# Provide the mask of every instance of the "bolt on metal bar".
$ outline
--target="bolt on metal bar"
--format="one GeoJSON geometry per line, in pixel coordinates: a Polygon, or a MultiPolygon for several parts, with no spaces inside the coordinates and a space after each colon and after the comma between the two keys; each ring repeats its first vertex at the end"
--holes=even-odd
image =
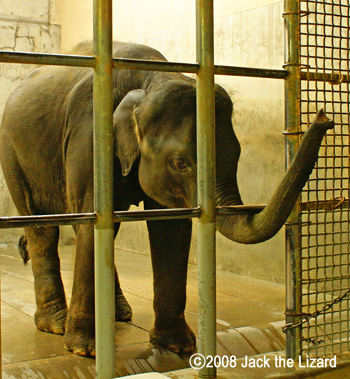
{"type": "MultiPolygon", "coordinates": [[[[285,83],[285,101],[286,147],[286,166],[289,167],[295,155],[299,145],[300,132],[300,70],[299,47],[299,0],[284,0],[285,42],[285,58],[286,62],[285,66],[289,70],[289,75],[285,83]]],[[[286,323],[295,323],[297,316],[301,310],[300,297],[301,285],[299,280],[300,276],[301,265],[300,254],[301,254],[299,229],[300,219],[300,200],[299,198],[286,223],[286,323]]],[[[297,359],[300,353],[301,346],[300,327],[287,330],[286,335],[286,354],[287,358],[297,359]]]]}
{"type": "MultiPolygon", "coordinates": [[[[203,357],[216,355],[216,275],[215,206],[215,104],[214,81],[213,0],[196,0],[197,10],[197,60],[200,66],[197,76],[197,143],[198,187],[198,204],[203,208],[198,224],[198,267],[199,315],[199,335],[198,348],[203,357]]],[[[203,367],[199,372],[200,378],[216,378],[216,367],[203,367]]]]}
{"type": "Polygon", "coordinates": [[[98,214],[98,221],[95,225],[94,234],[95,258],[95,297],[96,353],[96,378],[101,379],[107,379],[115,377],[115,286],[114,259],[114,226],[113,203],[113,126],[112,122],[113,108],[112,31],[112,0],[94,0],[94,52],[97,62],[94,73],[93,92],[94,144],[94,196],[95,210],[98,214]]]}

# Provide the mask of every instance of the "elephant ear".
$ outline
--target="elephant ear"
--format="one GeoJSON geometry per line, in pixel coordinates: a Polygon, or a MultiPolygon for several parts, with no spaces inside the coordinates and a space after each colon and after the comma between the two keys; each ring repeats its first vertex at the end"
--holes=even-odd
{"type": "Polygon", "coordinates": [[[113,123],[115,146],[115,151],[120,161],[122,169],[122,172],[124,176],[128,175],[135,161],[139,155],[139,148],[140,136],[136,118],[134,112],[137,107],[145,95],[145,91],[139,89],[131,91],[124,97],[114,112],[113,117],[113,123]]]}

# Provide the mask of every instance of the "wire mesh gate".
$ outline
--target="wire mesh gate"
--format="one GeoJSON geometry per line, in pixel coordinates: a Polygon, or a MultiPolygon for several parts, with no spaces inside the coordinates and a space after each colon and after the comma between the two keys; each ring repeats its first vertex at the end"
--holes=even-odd
{"type": "MultiPolygon", "coordinates": [[[[95,223],[96,299],[96,365],[98,378],[110,378],[114,376],[114,313],[113,222],[199,217],[199,349],[204,356],[216,354],[215,309],[215,245],[214,164],[215,160],[213,83],[215,74],[286,79],[286,110],[287,164],[292,160],[300,135],[299,125],[305,127],[309,122],[309,114],[314,114],[318,103],[322,103],[328,113],[344,126],[342,130],[328,140],[317,170],[303,195],[303,202],[307,201],[308,205],[301,214],[302,204],[298,204],[292,214],[287,229],[289,247],[297,248],[292,255],[287,253],[287,262],[297,270],[291,271],[287,268],[287,319],[295,321],[297,317],[295,310],[308,312],[328,297],[332,298],[349,287],[348,256],[348,232],[349,214],[340,210],[348,207],[348,201],[345,197],[348,188],[349,166],[349,125],[348,62],[344,64],[343,56],[348,48],[349,37],[344,31],[348,27],[349,13],[348,4],[320,1],[285,0],[286,40],[286,65],[284,70],[276,70],[221,66],[213,66],[213,0],[197,0],[197,64],[189,64],[122,59],[113,59],[111,45],[112,37],[111,26],[112,0],[94,0],[94,57],[85,57],[0,51],[0,62],[45,64],[90,67],[95,69],[94,85],[95,189],[95,212],[90,214],[6,217],[0,218],[0,228],[88,223],[95,223]],[[106,137],[111,131],[111,73],[113,68],[123,68],[159,71],[197,73],[198,93],[197,113],[198,121],[198,196],[200,207],[184,210],[170,210],[135,212],[113,212],[111,205],[111,182],[105,178],[111,177],[111,159],[106,148],[111,142],[106,137]],[[332,64],[324,58],[325,65],[319,64],[322,58],[309,53],[320,49],[326,53],[336,40],[332,64]],[[321,196],[332,181],[331,201],[321,196]],[[320,16],[324,21],[323,35],[317,28],[320,16]],[[295,280],[300,272],[301,261],[303,270],[302,282],[295,280]],[[297,237],[304,219],[307,226],[301,230],[302,238],[297,237]],[[335,277],[329,288],[328,271],[335,277]],[[320,37],[325,45],[317,45],[320,37]],[[300,298],[304,287],[308,292],[300,298]],[[315,183],[324,182],[314,190],[315,183]],[[303,44],[299,55],[300,37],[303,44]],[[322,100],[318,85],[322,85],[322,100]],[[336,84],[340,90],[330,89],[336,84]],[[300,115],[300,102],[304,111],[300,115]],[[318,224],[312,223],[316,216],[318,224]],[[329,170],[329,159],[333,165],[329,170]],[[335,208],[336,212],[326,213],[335,208]],[[323,292],[318,290],[322,284],[323,292]]],[[[340,350],[349,350],[347,343],[341,341],[345,337],[348,341],[348,306],[343,313],[339,309],[337,321],[332,317],[331,335],[338,336],[340,350]],[[340,331],[344,322],[347,326],[345,333],[340,331]]],[[[287,355],[295,357],[300,351],[300,326],[287,332],[287,355]]],[[[321,344],[317,327],[309,324],[303,341],[309,343],[302,348],[312,350],[321,344]]],[[[200,370],[200,377],[216,377],[215,368],[200,370]]],[[[324,346],[334,346],[334,341],[328,344],[322,341],[324,346]]]]}
{"type": "MultiPolygon", "coordinates": [[[[304,129],[310,114],[316,107],[323,108],[334,120],[336,125],[335,130],[326,137],[316,169],[302,195],[303,202],[308,203],[302,211],[301,244],[301,313],[311,313],[344,294],[350,289],[349,254],[349,191],[350,163],[349,148],[350,144],[349,115],[349,83],[348,78],[350,61],[349,52],[349,31],[350,23],[349,2],[344,0],[336,1],[300,1],[300,12],[306,15],[300,18],[300,39],[301,49],[300,62],[306,73],[313,72],[323,75],[328,74],[333,76],[334,80],[315,81],[301,80],[301,124],[304,129]]],[[[350,316],[349,297],[345,297],[342,302],[333,305],[326,313],[311,321],[303,324],[301,332],[301,350],[308,354],[329,355],[349,350],[350,316]]]]}
{"type": "Polygon", "coordinates": [[[310,124],[316,111],[322,108],[335,122],[335,129],[326,136],[320,151],[318,163],[301,196],[301,202],[297,205],[294,220],[295,226],[289,226],[289,249],[286,253],[295,255],[289,267],[294,271],[290,276],[290,297],[294,296],[291,308],[287,309],[287,319],[296,327],[287,334],[287,355],[294,358],[300,355],[324,356],[349,351],[350,315],[349,301],[350,289],[349,254],[349,182],[350,167],[349,146],[350,141],[349,120],[349,77],[350,9],[348,0],[300,0],[293,9],[295,38],[293,42],[299,52],[293,63],[296,71],[298,93],[295,97],[295,105],[299,120],[300,129],[294,131],[296,136],[301,135],[310,124]]]}

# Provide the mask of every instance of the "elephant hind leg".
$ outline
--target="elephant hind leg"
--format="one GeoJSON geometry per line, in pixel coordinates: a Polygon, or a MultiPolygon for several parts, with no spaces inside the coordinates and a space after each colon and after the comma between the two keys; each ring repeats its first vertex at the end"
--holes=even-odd
{"type": "Polygon", "coordinates": [[[67,314],[67,307],[64,289],[60,271],[60,263],[57,249],[59,234],[59,227],[29,227],[25,229],[28,252],[31,258],[34,277],[34,283],[37,308],[35,315],[35,322],[38,329],[47,332],[58,334],[64,334],[67,314]]]}
{"type": "MultiPolygon", "coordinates": [[[[60,271],[59,259],[57,249],[59,233],[58,227],[29,227],[25,229],[25,235],[20,238],[19,245],[19,249],[24,261],[31,258],[34,277],[35,291],[37,306],[37,310],[35,316],[35,321],[38,329],[59,334],[63,334],[67,311],[67,306],[60,271]]],[[[25,215],[38,214],[32,197],[32,192],[27,180],[26,176],[19,163],[17,157],[9,139],[4,134],[0,134],[0,158],[6,182],[12,198],[20,215],[25,215]]]]}
{"type": "Polygon", "coordinates": [[[130,305],[124,295],[120,286],[118,275],[116,270],[115,272],[115,320],[118,321],[130,321],[132,317],[132,309],[130,305]]]}

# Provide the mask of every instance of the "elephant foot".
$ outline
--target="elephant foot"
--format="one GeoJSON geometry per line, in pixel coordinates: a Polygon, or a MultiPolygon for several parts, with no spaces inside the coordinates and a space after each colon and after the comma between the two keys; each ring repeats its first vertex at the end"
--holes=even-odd
{"type": "Polygon", "coordinates": [[[115,299],[116,303],[115,318],[116,321],[130,321],[132,317],[132,311],[131,307],[121,291],[121,289],[118,289],[116,293],[115,299]]]}
{"type": "Polygon", "coordinates": [[[162,330],[154,328],[150,331],[150,342],[159,345],[166,348],[171,351],[178,354],[183,353],[191,353],[194,351],[196,344],[196,339],[194,334],[190,328],[186,323],[184,327],[179,327],[170,329],[162,330]]]}
{"type": "Polygon", "coordinates": [[[42,307],[38,308],[35,314],[35,323],[38,329],[42,331],[57,334],[63,335],[65,332],[65,326],[67,315],[67,307],[65,301],[64,303],[55,301],[55,302],[51,303],[48,305],[46,304],[44,308],[42,307]]]}
{"type": "Polygon", "coordinates": [[[66,332],[64,336],[64,345],[65,349],[74,353],[75,354],[86,357],[95,357],[96,353],[95,348],[95,333],[94,320],[81,319],[75,321],[74,325],[66,325],[66,332]]]}

